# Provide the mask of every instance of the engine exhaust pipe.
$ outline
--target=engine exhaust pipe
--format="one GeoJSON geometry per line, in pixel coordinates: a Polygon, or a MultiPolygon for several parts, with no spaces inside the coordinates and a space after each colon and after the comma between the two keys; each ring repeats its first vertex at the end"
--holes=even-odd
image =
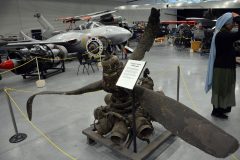
{"type": "Polygon", "coordinates": [[[137,136],[138,138],[143,140],[147,139],[152,135],[153,131],[153,127],[151,123],[144,117],[137,117],[136,120],[136,126],[137,136]]]}
{"type": "Polygon", "coordinates": [[[111,132],[111,141],[114,142],[114,143],[119,145],[126,141],[126,140],[128,133],[128,129],[126,125],[123,121],[119,121],[115,122],[115,123],[111,132]]]}

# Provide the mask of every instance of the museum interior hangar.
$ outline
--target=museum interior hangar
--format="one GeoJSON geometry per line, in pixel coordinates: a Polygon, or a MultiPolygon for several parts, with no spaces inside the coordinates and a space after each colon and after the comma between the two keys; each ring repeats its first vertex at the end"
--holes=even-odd
{"type": "MultiPolygon", "coordinates": [[[[212,89],[207,94],[204,89],[208,68],[211,42],[215,27],[216,19],[226,12],[233,12],[240,14],[240,0],[220,1],[188,0],[107,0],[103,1],[91,0],[87,1],[79,0],[3,0],[0,12],[0,107],[0,160],[38,160],[43,159],[74,160],[115,160],[130,159],[139,160],[143,159],[170,160],[213,160],[217,159],[234,160],[240,160],[240,151],[239,147],[240,135],[240,108],[239,87],[240,83],[239,56],[236,56],[236,82],[235,89],[236,105],[225,119],[219,118],[211,115],[213,107],[211,103],[212,89]]],[[[237,40],[234,44],[234,49],[239,53],[240,44],[237,40]]],[[[232,32],[237,32],[239,26],[235,25],[232,32]]]]}

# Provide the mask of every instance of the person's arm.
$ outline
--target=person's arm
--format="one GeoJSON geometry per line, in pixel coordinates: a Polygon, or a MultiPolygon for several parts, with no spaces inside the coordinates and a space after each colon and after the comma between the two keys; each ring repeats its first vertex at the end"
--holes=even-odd
{"type": "Polygon", "coordinates": [[[238,26],[238,33],[240,30],[240,16],[238,16],[240,15],[233,17],[233,22],[235,22],[238,26]]]}
{"type": "Polygon", "coordinates": [[[234,14],[233,18],[233,22],[237,24],[238,24],[238,31],[236,32],[224,32],[222,36],[223,36],[225,40],[229,42],[231,41],[232,43],[238,40],[240,40],[240,31],[239,27],[240,23],[240,16],[236,14],[234,14]]]}

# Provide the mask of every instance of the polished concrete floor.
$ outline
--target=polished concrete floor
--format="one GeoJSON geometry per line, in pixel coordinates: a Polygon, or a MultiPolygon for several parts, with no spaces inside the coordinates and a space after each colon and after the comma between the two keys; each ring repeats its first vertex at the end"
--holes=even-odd
{"type": "MultiPolygon", "coordinates": [[[[19,132],[26,133],[28,136],[26,140],[15,144],[9,143],[9,138],[15,134],[10,115],[6,96],[1,89],[0,94],[0,160],[92,160],[114,160],[126,159],[109,149],[98,144],[91,146],[87,144],[86,136],[82,134],[82,130],[88,127],[93,123],[93,109],[104,104],[104,96],[106,93],[102,91],[75,96],[45,95],[36,97],[33,104],[33,126],[28,122],[15,107],[13,103],[15,116],[19,132]],[[52,142],[62,149],[60,152],[55,145],[50,144],[48,140],[38,132],[38,128],[53,141],[52,142]]],[[[240,97],[239,99],[240,92],[239,88],[240,82],[240,68],[237,68],[237,78],[236,95],[237,107],[233,109],[229,116],[229,120],[223,120],[215,118],[210,115],[212,107],[210,102],[211,92],[207,94],[204,91],[204,85],[206,73],[208,56],[202,56],[198,53],[190,53],[189,50],[177,50],[172,46],[155,45],[143,60],[148,62],[146,66],[150,69],[151,73],[150,75],[155,83],[154,90],[163,90],[167,96],[176,99],[177,81],[177,66],[181,66],[180,95],[180,101],[200,114],[205,117],[213,123],[232,135],[240,141],[240,97]]],[[[0,88],[7,87],[16,89],[19,91],[10,91],[11,96],[22,111],[26,114],[26,102],[29,96],[40,91],[49,90],[61,91],[66,90],[72,90],[101,79],[102,75],[101,70],[94,73],[89,69],[90,75],[81,73],[77,76],[78,61],[73,61],[66,64],[66,72],[50,77],[46,79],[46,86],[43,88],[37,88],[35,83],[37,79],[28,79],[24,80],[21,76],[10,74],[3,75],[3,80],[0,81],[0,88]]],[[[149,159],[166,160],[190,160],[194,159],[201,160],[211,160],[218,159],[188,144],[179,138],[175,137],[165,144],[152,155],[149,159]]],[[[228,160],[232,159],[236,160],[240,159],[240,148],[238,151],[224,159],[228,160]]],[[[155,129],[154,137],[165,129],[161,125],[154,123],[155,129]]],[[[139,148],[146,144],[140,143],[139,148]]]]}

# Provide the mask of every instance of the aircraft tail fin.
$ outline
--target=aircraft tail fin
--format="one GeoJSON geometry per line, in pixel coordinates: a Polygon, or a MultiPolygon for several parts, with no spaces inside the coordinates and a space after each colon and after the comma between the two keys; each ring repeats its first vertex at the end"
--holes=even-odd
{"type": "Polygon", "coordinates": [[[25,39],[23,40],[33,41],[31,42],[35,41],[39,41],[37,40],[32,38],[27,35],[22,31],[20,31],[20,35],[25,39]]]}
{"type": "Polygon", "coordinates": [[[34,17],[36,17],[38,22],[39,22],[43,29],[44,29],[43,33],[43,37],[46,38],[48,38],[52,36],[53,34],[54,36],[55,29],[47,20],[41,13],[38,13],[34,14],[34,17]]]}

